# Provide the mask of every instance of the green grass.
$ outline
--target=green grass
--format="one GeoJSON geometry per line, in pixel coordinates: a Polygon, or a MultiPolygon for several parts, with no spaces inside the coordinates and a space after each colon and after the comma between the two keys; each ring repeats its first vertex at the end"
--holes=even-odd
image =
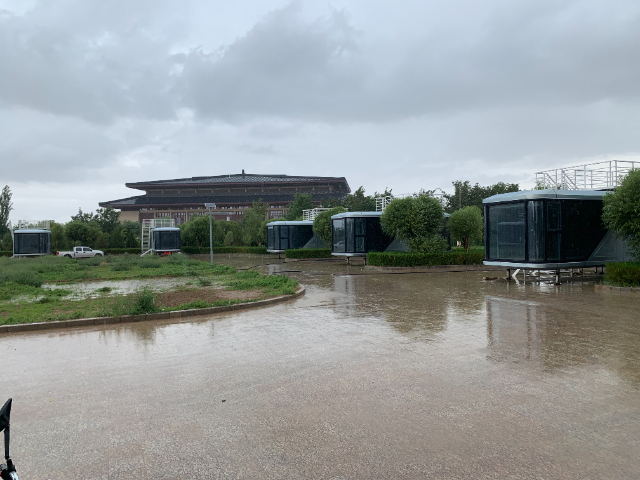
{"type": "Polygon", "coordinates": [[[185,255],[175,255],[168,257],[149,256],[141,257],[137,255],[125,254],[123,255],[109,255],[104,258],[86,259],[76,260],[51,256],[47,256],[36,258],[16,259],[0,257],[0,284],[9,281],[22,284],[37,286],[50,282],[72,282],[88,280],[117,280],[137,278],[147,278],[161,276],[193,276],[229,274],[236,272],[233,267],[221,265],[212,266],[206,262],[191,259],[185,255]]]}
{"type": "Polygon", "coordinates": [[[223,280],[222,284],[226,286],[231,290],[250,290],[257,289],[261,290],[266,294],[270,296],[283,295],[287,295],[295,293],[299,282],[282,275],[275,275],[269,276],[263,275],[256,271],[250,270],[249,271],[239,272],[231,278],[223,280]]]}
{"type": "Polygon", "coordinates": [[[610,285],[625,287],[640,287],[640,262],[617,262],[615,263],[610,263],[606,264],[605,282],[610,285]]]}
{"type": "Polygon", "coordinates": [[[89,279],[104,280],[116,280],[170,276],[193,276],[196,286],[203,287],[216,283],[225,286],[230,290],[259,290],[259,298],[294,294],[299,283],[284,276],[267,276],[255,271],[238,271],[232,266],[214,265],[179,255],[166,258],[156,257],[140,257],[136,255],[106,256],[101,262],[85,262],[56,257],[43,257],[35,259],[18,259],[0,258],[0,324],[26,323],[94,317],[130,315],[195,308],[202,308],[240,303],[247,300],[218,300],[213,303],[198,301],[172,308],[161,308],[156,305],[156,293],[149,289],[142,289],[130,295],[106,295],[113,291],[109,286],[95,291],[101,295],[97,298],[74,300],[63,298],[73,293],[67,289],[45,289],[40,286],[48,282],[76,282],[89,279]]]}

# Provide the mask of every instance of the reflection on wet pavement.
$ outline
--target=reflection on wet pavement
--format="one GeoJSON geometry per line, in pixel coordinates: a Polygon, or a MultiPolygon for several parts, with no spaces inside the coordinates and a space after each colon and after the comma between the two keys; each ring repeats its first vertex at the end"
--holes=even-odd
{"type": "Polygon", "coordinates": [[[168,321],[1,336],[4,368],[1,397],[13,396],[12,453],[24,478],[485,478],[636,478],[640,462],[640,341],[639,300],[632,296],[610,296],[594,293],[593,283],[524,286],[482,282],[483,272],[387,275],[339,262],[288,262],[256,267],[255,257],[232,257],[235,265],[274,273],[286,271],[307,286],[307,296],[290,303],[233,314],[168,321]]]}

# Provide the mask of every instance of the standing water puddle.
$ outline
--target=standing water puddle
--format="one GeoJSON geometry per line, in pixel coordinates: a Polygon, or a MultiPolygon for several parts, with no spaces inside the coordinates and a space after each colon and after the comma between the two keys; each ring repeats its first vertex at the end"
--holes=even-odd
{"type": "Polygon", "coordinates": [[[179,278],[162,278],[134,279],[110,281],[100,281],[84,282],[72,284],[44,284],[41,288],[52,290],[64,289],[73,292],[66,299],[75,299],[94,298],[106,295],[121,294],[130,294],[144,287],[150,288],[155,291],[162,291],[194,284],[194,278],[177,277],[179,278]]]}

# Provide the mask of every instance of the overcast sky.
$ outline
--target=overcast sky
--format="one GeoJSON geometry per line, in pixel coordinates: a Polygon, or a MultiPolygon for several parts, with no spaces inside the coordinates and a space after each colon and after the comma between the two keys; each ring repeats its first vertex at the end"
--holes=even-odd
{"type": "Polygon", "coordinates": [[[246,172],[297,175],[345,176],[353,190],[362,184],[369,194],[390,187],[396,194],[436,188],[451,191],[451,181],[459,179],[488,184],[503,180],[531,188],[537,170],[608,159],[640,159],[640,1],[450,0],[265,1],[61,0],[0,0],[0,188],[7,183],[13,191],[14,219],[53,219],[66,222],[79,209],[94,211],[100,202],[140,194],[124,186],[125,182],[246,172]]]}

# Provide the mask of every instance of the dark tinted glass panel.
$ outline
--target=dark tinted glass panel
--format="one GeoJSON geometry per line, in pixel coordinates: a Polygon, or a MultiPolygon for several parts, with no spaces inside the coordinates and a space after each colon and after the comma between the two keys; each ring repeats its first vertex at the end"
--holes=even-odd
{"type": "Polygon", "coordinates": [[[591,255],[605,235],[606,231],[601,221],[603,201],[571,200],[565,200],[561,202],[562,212],[562,243],[561,247],[562,259],[566,261],[576,261],[587,260],[591,255]]]}
{"type": "Polygon", "coordinates": [[[354,218],[346,218],[346,236],[345,240],[346,246],[346,252],[351,253],[355,252],[355,231],[354,218]]]}
{"type": "Polygon", "coordinates": [[[267,247],[270,251],[271,250],[275,249],[274,235],[274,231],[273,227],[268,227],[267,232],[267,247]]]}
{"type": "Polygon", "coordinates": [[[357,253],[361,253],[365,252],[365,237],[363,236],[357,236],[356,238],[355,245],[355,249],[357,253]]]}
{"type": "Polygon", "coordinates": [[[345,253],[345,224],[344,219],[337,219],[332,221],[333,237],[333,251],[337,253],[345,253]]]}
{"type": "Polygon", "coordinates": [[[365,219],[361,218],[357,218],[356,220],[355,218],[355,234],[359,236],[364,235],[365,235],[365,226],[366,224],[365,219]]]}
{"type": "Polygon", "coordinates": [[[289,248],[289,226],[280,226],[280,244],[279,249],[281,250],[285,250],[289,248]]]}
{"type": "Polygon", "coordinates": [[[380,223],[380,217],[370,217],[365,219],[366,223],[365,232],[365,243],[363,251],[365,252],[376,251],[384,251],[392,242],[393,238],[387,235],[382,231],[380,223]]]}
{"type": "Polygon", "coordinates": [[[280,248],[280,226],[274,226],[274,248],[275,250],[279,250],[280,248]]]}
{"type": "Polygon", "coordinates": [[[19,254],[39,254],[50,253],[50,233],[24,233],[18,234],[17,232],[14,236],[14,253],[19,254]]]}
{"type": "Polygon", "coordinates": [[[180,249],[180,236],[178,231],[161,231],[159,232],[155,232],[155,249],[160,251],[165,250],[173,250],[180,249]]]}
{"type": "Polygon", "coordinates": [[[289,227],[289,247],[294,249],[303,248],[313,235],[312,226],[308,225],[294,225],[289,227]]]}
{"type": "Polygon", "coordinates": [[[538,201],[529,201],[527,205],[528,219],[528,261],[533,262],[545,262],[545,237],[544,208],[544,202],[540,200],[538,201]]]}
{"type": "Polygon", "coordinates": [[[510,260],[525,261],[525,207],[524,202],[520,203],[499,205],[491,205],[489,209],[489,259],[510,260]]]}
{"type": "Polygon", "coordinates": [[[559,231],[561,228],[561,205],[560,201],[547,201],[547,231],[559,231]]]}
{"type": "Polygon", "coordinates": [[[557,261],[561,260],[561,234],[556,232],[547,232],[547,261],[557,261]]]}

